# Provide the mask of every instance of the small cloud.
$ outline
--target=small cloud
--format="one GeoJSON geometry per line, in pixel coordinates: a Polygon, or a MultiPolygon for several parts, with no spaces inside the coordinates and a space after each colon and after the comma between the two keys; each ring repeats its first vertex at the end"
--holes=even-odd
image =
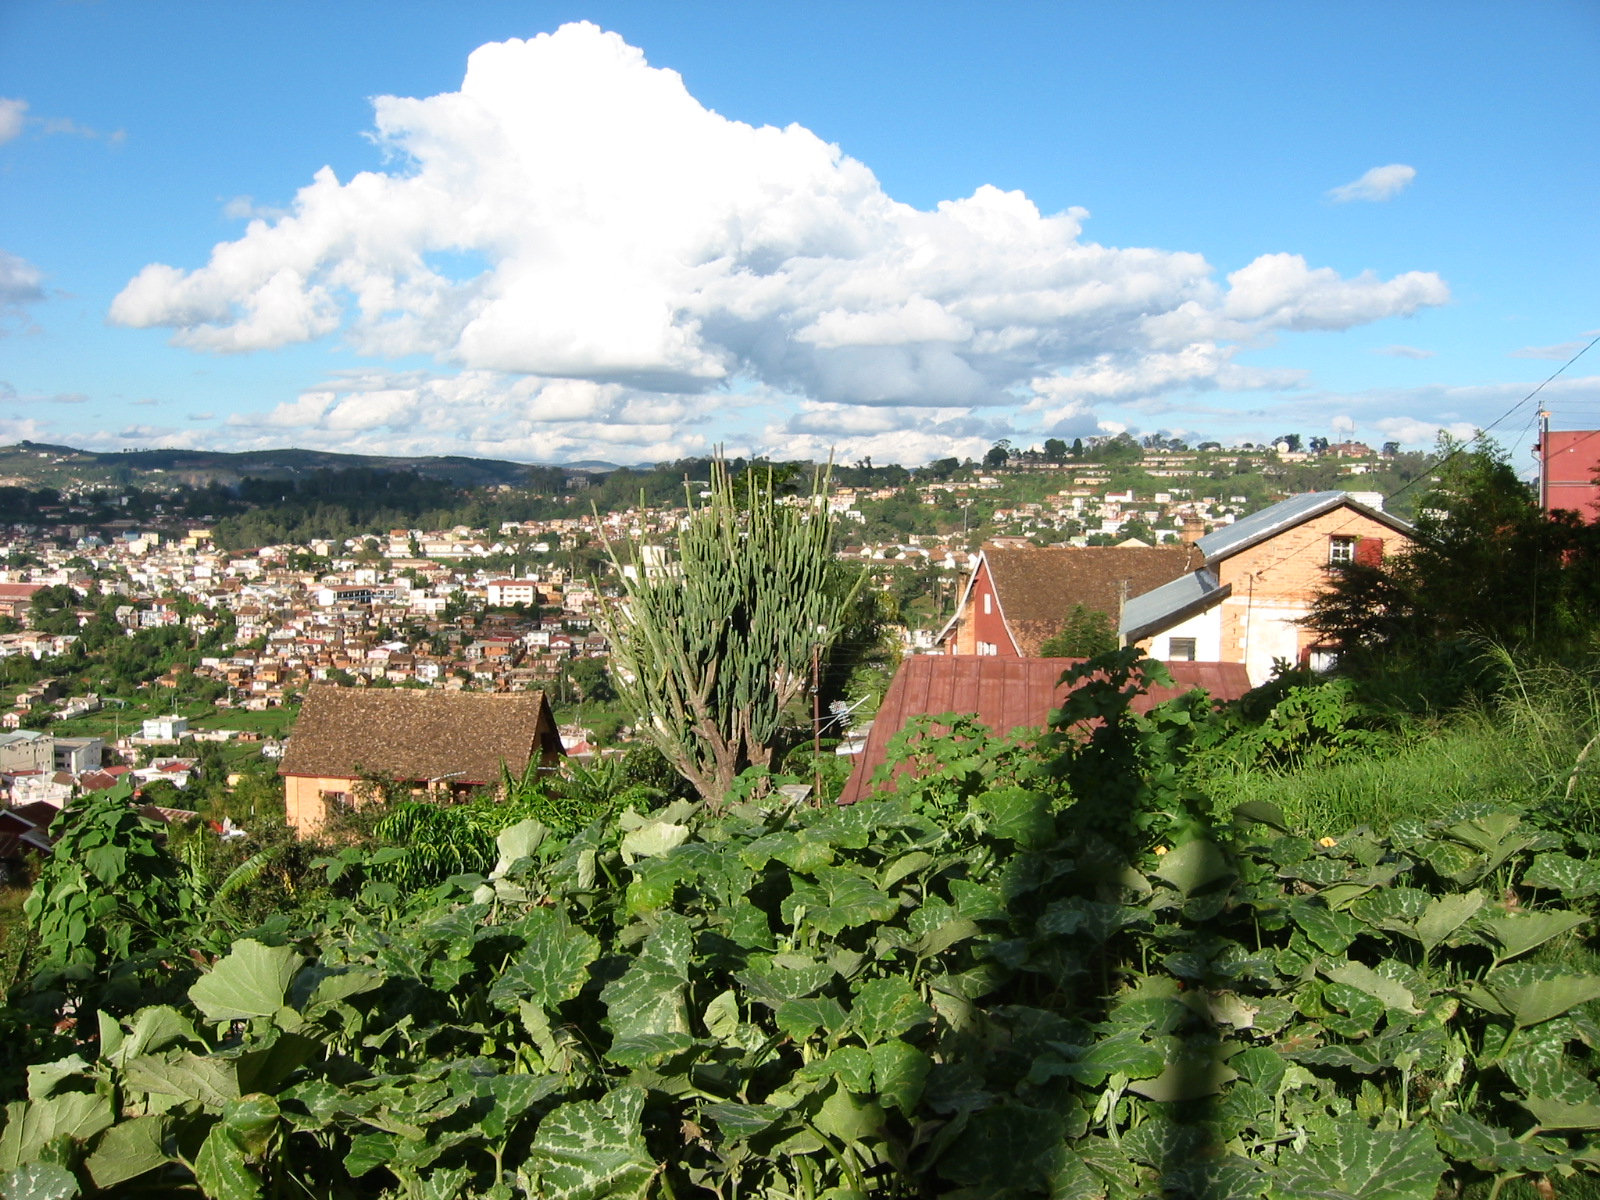
{"type": "Polygon", "coordinates": [[[26,112],[29,106],[26,100],[9,98],[0,98],[0,145],[13,140],[20,135],[24,128],[26,112]]]}
{"type": "Polygon", "coordinates": [[[25,320],[27,307],[46,298],[41,284],[43,276],[37,267],[20,257],[0,249],[0,334],[5,333],[5,325],[8,320],[25,320]]]}
{"type": "Polygon", "coordinates": [[[90,398],[87,394],[74,392],[72,393],[59,393],[44,397],[46,402],[56,404],[80,404],[88,402],[90,398]]]}
{"type": "Polygon", "coordinates": [[[209,412],[189,414],[187,419],[191,421],[208,421],[214,419],[214,414],[209,412]]]}
{"type": "Polygon", "coordinates": [[[156,406],[160,404],[160,401],[152,397],[142,397],[129,402],[134,406],[156,406]]]}
{"type": "Polygon", "coordinates": [[[250,195],[237,195],[223,203],[223,216],[231,220],[251,220],[256,219],[277,220],[289,214],[287,210],[270,206],[258,205],[250,195]]]}
{"type": "Polygon", "coordinates": [[[1566,361],[1585,347],[1588,341],[1573,341],[1543,347],[1533,346],[1526,347],[1510,352],[1509,357],[1553,361],[1566,361]]]}
{"type": "Polygon", "coordinates": [[[1385,201],[1396,195],[1413,181],[1417,173],[1414,167],[1402,164],[1391,164],[1370,169],[1358,179],[1330,190],[1327,195],[1334,203],[1345,203],[1355,201],[1385,201]]]}
{"type": "Polygon", "coordinates": [[[126,132],[121,128],[106,134],[67,117],[36,117],[28,115],[29,105],[24,99],[0,97],[0,145],[16,139],[30,126],[47,136],[66,135],[104,141],[109,145],[119,145],[126,140],[126,132]]]}
{"type": "Polygon", "coordinates": [[[1435,351],[1404,345],[1391,345],[1385,347],[1374,349],[1372,353],[1386,356],[1419,360],[1435,357],[1435,351]]]}

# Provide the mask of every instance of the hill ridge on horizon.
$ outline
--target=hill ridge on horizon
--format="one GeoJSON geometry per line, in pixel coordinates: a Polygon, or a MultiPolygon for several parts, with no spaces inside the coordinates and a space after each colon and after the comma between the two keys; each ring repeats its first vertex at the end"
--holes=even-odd
{"type": "MultiPolygon", "coordinates": [[[[292,478],[319,470],[371,469],[393,471],[413,471],[425,477],[443,479],[464,487],[522,483],[531,468],[548,468],[591,474],[622,470],[624,465],[591,459],[567,463],[524,462],[467,455],[380,455],[310,449],[291,446],[259,450],[219,451],[173,447],[100,451],[24,439],[0,447],[0,481],[11,486],[57,486],[66,482],[123,484],[163,477],[199,487],[213,481],[231,485],[245,478],[292,478]]],[[[637,464],[633,467],[647,469],[654,464],[637,464]]]]}

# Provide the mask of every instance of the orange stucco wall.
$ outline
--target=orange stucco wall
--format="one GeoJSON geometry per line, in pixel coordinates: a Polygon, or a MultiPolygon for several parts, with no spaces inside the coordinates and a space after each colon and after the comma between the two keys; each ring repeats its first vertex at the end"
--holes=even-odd
{"type": "MultiPolygon", "coordinates": [[[[1275,659],[1299,662],[1317,640],[1314,633],[1296,624],[1309,614],[1312,601],[1326,585],[1331,541],[1335,538],[1381,539],[1384,556],[1404,550],[1410,542],[1390,527],[1346,507],[1320,515],[1222,561],[1216,567],[1219,583],[1232,584],[1232,594],[1221,603],[1221,661],[1244,662],[1254,684],[1266,681],[1275,659]]],[[[1370,542],[1360,550],[1363,557],[1372,551],[1370,542]]]]}
{"type": "Polygon", "coordinates": [[[326,806],[323,797],[324,792],[351,792],[358,780],[347,778],[322,778],[289,775],[285,777],[285,797],[286,823],[303,836],[316,831],[325,822],[326,806]]]}

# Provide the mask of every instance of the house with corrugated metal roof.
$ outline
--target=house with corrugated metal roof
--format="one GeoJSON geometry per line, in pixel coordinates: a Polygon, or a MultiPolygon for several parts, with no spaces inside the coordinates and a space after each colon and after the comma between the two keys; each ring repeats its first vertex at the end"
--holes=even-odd
{"type": "Polygon", "coordinates": [[[1042,644],[1063,631],[1077,606],[1106,615],[1115,627],[1125,603],[1198,567],[1200,556],[1187,544],[1165,546],[1012,548],[988,543],[982,550],[963,591],[956,613],[935,639],[944,654],[1015,658],[1038,657],[1042,644]]]}
{"type": "Polygon", "coordinates": [[[1303,623],[1329,579],[1329,568],[1345,563],[1375,563],[1412,545],[1410,524],[1341,490],[1297,495],[1209,533],[1194,543],[1203,560],[1193,571],[1129,600],[1122,610],[1119,631],[1124,645],[1138,645],[1156,658],[1243,664],[1253,685],[1267,681],[1278,661],[1322,667],[1331,665],[1331,654],[1303,623]]]}
{"type": "MultiPolygon", "coordinates": [[[[1061,682],[1063,674],[1083,659],[924,655],[904,658],[883,698],[839,801],[852,804],[881,787],[891,787],[890,779],[878,780],[878,770],[887,761],[889,743],[915,716],[953,713],[973,716],[997,736],[1012,736],[1020,729],[1039,730],[1048,723],[1052,709],[1058,709],[1071,689],[1061,682]]],[[[1153,687],[1130,700],[1133,711],[1142,712],[1198,688],[1205,690],[1214,701],[1231,701],[1243,695],[1251,686],[1242,665],[1200,662],[1168,662],[1173,685],[1153,687]]],[[[902,763],[895,773],[916,769],[912,763],[902,763]]]]}

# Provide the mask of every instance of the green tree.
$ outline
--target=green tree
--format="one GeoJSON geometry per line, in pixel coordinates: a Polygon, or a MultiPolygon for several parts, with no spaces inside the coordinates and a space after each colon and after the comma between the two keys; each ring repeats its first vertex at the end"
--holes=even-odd
{"type": "Polygon", "coordinates": [[[1110,616],[1077,603],[1070,613],[1062,630],[1040,646],[1040,657],[1088,658],[1118,648],[1119,640],[1110,616]]]}
{"type": "Polygon", "coordinates": [[[985,454],[984,465],[990,469],[1000,469],[1005,467],[1012,455],[1013,449],[1009,440],[1003,439],[998,442],[985,454]]]}
{"type": "Polygon", "coordinates": [[[1518,478],[1504,451],[1492,441],[1480,441],[1474,450],[1442,438],[1434,488],[1418,502],[1414,545],[1403,553],[1333,567],[1329,589],[1315,602],[1309,624],[1340,649],[1347,669],[1392,669],[1396,653],[1428,661],[1463,639],[1491,641],[1545,658],[1583,646],[1600,626],[1600,525],[1586,523],[1573,512],[1541,512],[1531,488],[1518,478]]]}
{"type": "Polygon", "coordinates": [[[749,765],[768,766],[779,743],[782,710],[809,686],[814,656],[826,658],[866,575],[839,578],[846,570],[832,559],[834,526],[823,501],[828,479],[819,473],[801,504],[782,503],[770,483],[761,484],[752,472],[736,483],[726,462],[714,462],[705,500],[696,500],[697,487],[689,487],[689,517],[679,535],[676,560],[666,571],[621,571],[622,548],[609,546],[624,591],[621,599],[602,610],[601,621],[613,648],[613,679],[642,731],[710,804],[720,805],[740,772],[749,765]]]}

